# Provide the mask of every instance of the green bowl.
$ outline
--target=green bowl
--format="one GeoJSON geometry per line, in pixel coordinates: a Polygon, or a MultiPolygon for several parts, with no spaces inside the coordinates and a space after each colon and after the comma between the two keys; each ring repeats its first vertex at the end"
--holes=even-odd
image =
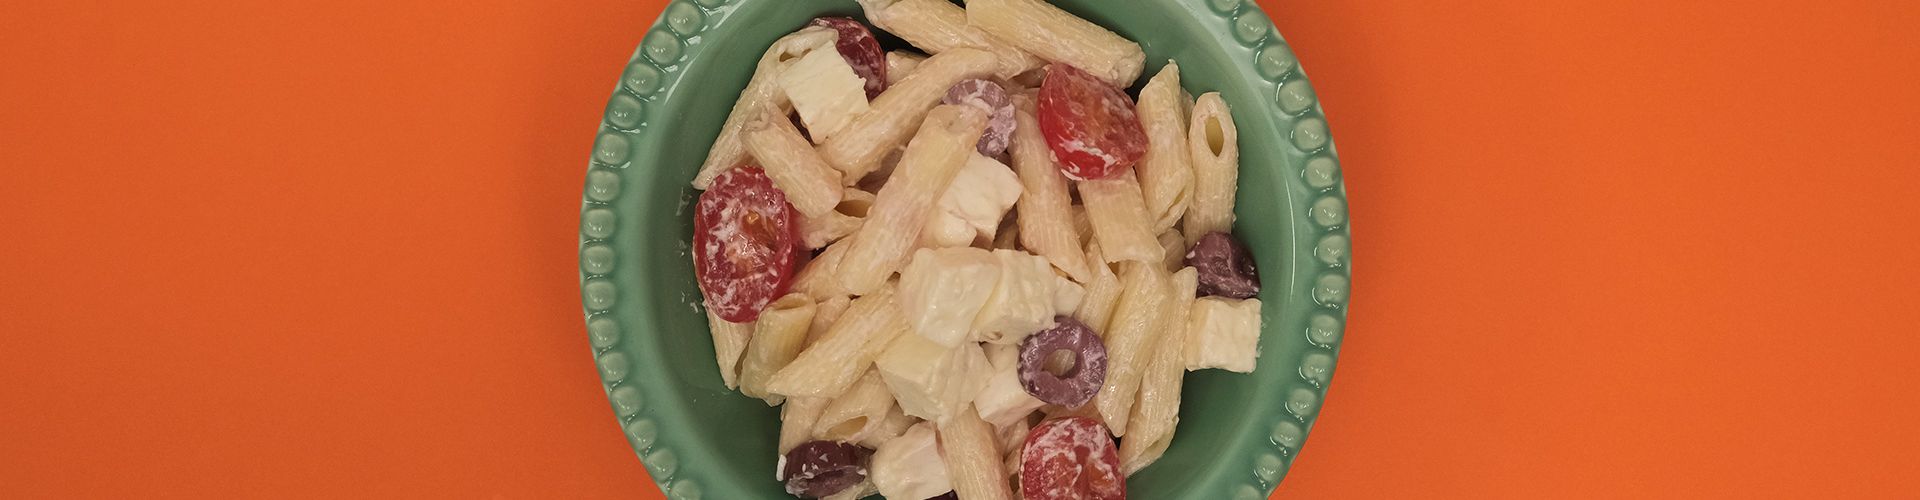
{"type": "MultiPolygon", "coordinates": [[[[582,211],[580,267],[587,328],[598,368],[622,430],[658,485],[674,499],[790,499],[774,479],[778,411],[721,385],[689,254],[692,229],[690,206],[698,193],[688,186],[760,52],[816,15],[860,16],[854,0],[676,0],[645,35],[605,111],[587,174],[582,211]]],[[[1181,62],[1185,87],[1194,93],[1220,90],[1235,112],[1242,152],[1237,232],[1252,248],[1264,274],[1262,352],[1254,374],[1202,371],[1188,373],[1176,438],[1162,460],[1129,479],[1130,497],[1138,499],[1265,499],[1298,456],[1333,374],[1348,300],[1350,243],[1338,163],[1322,110],[1296,59],[1269,20],[1251,0],[1052,0],[1055,4],[1143,44],[1151,76],[1169,57],[1181,62]]]]}

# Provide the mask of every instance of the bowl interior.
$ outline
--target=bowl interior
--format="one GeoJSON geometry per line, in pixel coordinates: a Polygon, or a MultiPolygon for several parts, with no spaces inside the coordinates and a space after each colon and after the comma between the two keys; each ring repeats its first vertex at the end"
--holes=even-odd
{"type": "MultiPolygon", "coordinates": [[[[588,178],[582,261],[589,328],[616,413],[654,479],[677,497],[788,498],[774,478],[778,411],[721,385],[690,259],[691,205],[698,193],[688,186],[758,56],[773,40],[822,15],[860,16],[853,0],[682,0],[671,5],[636,53],[611,104],[588,178]]],[[[1144,45],[1150,76],[1170,58],[1180,61],[1184,86],[1195,95],[1218,90],[1231,103],[1241,135],[1242,167],[1236,231],[1253,249],[1265,279],[1262,353],[1256,373],[1188,372],[1175,442],[1160,462],[1128,480],[1132,497],[1154,499],[1263,497],[1285,473],[1304,438],[1332,370],[1346,285],[1344,214],[1330,142],[1312,95],[1284,43],[1255,6],[1235,0],[1135,1],[1051,0],[1056,4],[1144,45]]]]}

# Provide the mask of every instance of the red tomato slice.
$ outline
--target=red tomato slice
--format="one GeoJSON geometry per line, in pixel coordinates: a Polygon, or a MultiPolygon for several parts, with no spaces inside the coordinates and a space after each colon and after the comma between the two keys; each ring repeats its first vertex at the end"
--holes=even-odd
{"type": "Polygon", "coordinates": [[[1064,174],[1075,180],[1103,179],[1116,175],[1137,164],[1146,152],[1148,140],[1136,113],[1133,100],[1121,90],[1083,71],[1066,64],[1051,64],[1038,93],[1037,116],[1040,129],[1064,174]]]}
{"type": "Polygon", "coordinates": [[[697,204],[693,239],[695,272],[707,307],[723,320],[739,323],[755,321],[768,304],[788,291],[794,271],[799,238],[793,207],[758,166],[741,166],[722,174],[710,189],[702,194],[697,204]]]}
{"type": "Polygon", "coordinates": [[[1021,452],[1022,466],[1020,481],[1021,495],[1025,500],[1124,500],[1126,496],[1125,476],[1120,466],[1114,442],[1104,425],[1086,417],[1065,417],[1045,421],[1034,427],[1025,441],[1021,452]]]}
{"type": "Polygon", "coordinates": [[[887,77],[885,55],[876,39],[864,24],[854,19],[842,17],[823,17],[814,19],[810,24],[832,28],[840,33],[835,47],[856,73],[865,80],[865,91],[870,100],[876,97],[887,88],[887,77]]]}

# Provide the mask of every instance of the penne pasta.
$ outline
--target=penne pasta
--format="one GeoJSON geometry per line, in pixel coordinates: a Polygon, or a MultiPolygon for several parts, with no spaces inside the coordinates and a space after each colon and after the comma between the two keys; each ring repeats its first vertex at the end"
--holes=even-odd
{"type": "Polygon", "coordinates": [[[889,85],[897,83],[915,70],[928,57],[922,54],[906,51],[897,50],[886,53],[887,78],[889,85]]]}
{"type": "Polygon", "coordinates": [[[745,162],[749,155],[740,135],[746,124],[770,109],[783,113],[790,111],[790,104],[778,84],[778,77],[787,62],[820,48],[831,48],[837,39],[837,34],[833,29],[821,27],[807,27],[777,40],[759,59],[753,75],[737,100],[692,184],[697,189],[708,189],[720,174],[745,162]]]}
{"type": "Polygon", "coordinates": [[[1178,64],[1171,60],[1141,91],[1136,111],[1149,142],[1145,155],[1136,167],[1136,174],[1141,187],[1149,219],[1153,221],[1149,230],[1159,233],[1175,227],[1187,210],[1193,188],[1193,174],[1188,139],[1189,118],[1185,115],[1189,106],[1183,96],[1178,64]]]}
{"type": "Polygon", "coordinates": [[[1079,182],[1078,186],[1085,205],[1094,237],[1104,251],[1104,262],[1142,261],[1155,262],[1162,260],[1163,250],[1152,232],[1140,186],[1131,172],[1123,172],[1114,178],[1079,182]]]}
{"type": "Polygon", "coordinates": [[[843,188],[839,203],[830,211],[819,217],[802,216],[798,218],[802,242],[810,249],[823,248],[853,233],[862,225],[874,199],[873,194],[854,188],[843,188]]]}
{"type": "MultiPolygon", "coordinates": [[[[1090,218],[1087,214],[1085,206],[1080,204],[1071,205],[1073,228],[1079,238],[1080,245],[1083,247],[1087,246],[1092,240],[1093,236],[1091,222],[1090,218]]],[[[1104,263],[1104,260],[1098,261],[1104,263]]]]}
{"type": "Polygon", "coordinates": [[[1160,234],[1157,240],[1163,250],[1162,267],[1169,273],[1175,272],[1186,266],[1185,262],[1187,250],[1187,244],[1185,239],[1177,230],[1168,230],[1160,234]]]}
{"type": "Polygon", "coordinates": [[[766,400],[771,404],[778,404],[781,399],[766,392],[766,384],[773,374],[788,364],[804,348],[816,309],[814,301],[806,295],[796,293],[785,296],[769,305],[762,313],[754,326],[753,335],[740,366],[739,384],[741,392],[748,396],[766,400]]]}
{"type": "Polygon", "coordinates": [[[1169,296],[1169,278],[1157,263],[1129,262],[1124,264],[1121,278],[1122,292],[1105,336],[1108,352],[1108,374],[1095,400],[1099,412],[1117,437],[1124,437],[1132,408],[1154,346],[1161,333],[1159,321],[1169,296]]]}
{"type": "Polygon", "coordinates": [[[875,449],[890,441],[899,437],[909,428],[921,420],[905,414],[897,404],[890,408],[878,428],[860,440],[859,444],[864,447],[875,449]]]}
{"type": "Polygon", "coordinates": [[[895,408],[894,398],[876,370],[868,370],[855,384],[830,402],[814,425],[812,434],[819,439],[841,442],[859,442],[880,430],[890,410],[895,408]]]}
{"type": "MultiPolygon", "coordinates": [[[[930,216],[933,205],[954,179],[971,154],[986,125],[987,113],[974,106],[950,106],[935,107],[910,143],[892,180],[877,194],[866,223],[847,240],[846,262],[859,262],[858,266],[841,266],[836,273],[842,290],[858,295],[877,289],[891,275],[901,267],[930,216]]],[[[937,56],[927,64],[932,64],[943,56],[937,56]]],[[[943,55],[963,53],[957,50],[943,55]]]]}
{"type": "Polygon", "coordinates": [[[820,303],[837,296],[843,297],[849,295],[842,288],[837,277],[838,270],[850,245],[847,240],[843,239],[829,246],[796,273],[789,288],[791,292],[806,294],[820,303]]]}
{"type": "Polygon", "coordinates": [[[714,344],[718,366],[725,386],[730,389],[736,388],[739,373],[738,366],[753,333],[754,325],[749,323],[735,323],[726,321],[718,317],[712,310],[708,308],[707,313],[710,331],[714,344]]]}
{"type": "Polygon", "coordinates": [[[847,390],[872,366],[874,360],[894,338],[907,329],[890,291],[884,289],[879,292],[855,299],[838,321],[816,342],[806,348],[787,366],[775,373],[767,388],[768,392],[790,397],[835,397],[847,390]]]}
{"type": "Polygon", "coordinates": [[[801,444],[814,440],[813,427],[832,399],[822,397],[798,397],[787,399],[781,410],[781,426],[777,450],[781,456],[801,444]]]}
{"type": "MultiPolygon", "coordinates": [[[[1109,324],[1122,290],[1120,280],[1105,263],[1093,265],[1096,275],[1087,285],[1081,302],[1073,316],[1087,325],[1103,338],[1107,335],[1109,324]]],[[[1088,254],[1098,255],[1099,251],[1096,243],[1088,254]]]]}
{"type": "Polygon", "coordinates": [[[969,407],[956,413],[952,419],[938,425],[938,436],[952,485],[959,498],[970,500],[1011,500],[1007,470],[1002,465],[1003,455],[998,451],[993,428],[979,417],[973,409],[969,407]]]}
{"type": "Polygon", "coordinates": [[[785,115],[769,109],[759,119],[749,122],[742,134],[744,143],[752,157],[798,212],[805,217],[822,217],[832,212],[842,199],[841,174],[827,165],[819,156],[808,141],[785,115]]]}
{"type": "Polygon", "coordinates": [[[1101,78],[1121,88],[1131,87],[1144,68],[1144,52],[1139,45],[1104,28],[1040,0],[969,0],[965,8],[969,24],[1020,49],[1051,62],[1068,64],[1101,78]]]}
{"type": "Polygon", "coordinates": [[[994,75],[1005,80],[1045,65],[1045,61],[994,37],[970,25],[966,10],[946,0],[858,0],[869,20],[877,27],[894,34],[928,53],[937,54],[961,47],[980,49],[992,53],[997,59],[994,75]]]}
{"type": "Polygon", "coordinates": [[[833,494],[825,496],[820,500],[859,500],[878,493],[877,489],[871,480],[864,480],[855,485],[833,494]]]}
{"type": "Polygon", "coordinates": [[[1188,312],[1195,299],[1197,284],[1197,271],[1189,266],[1172,274],[1170,292],[1158,328],[1164,332],[1153,350],[1140,386],[1139,395],[1128,421],[1127,438],[1120,443],[1119,454],[1123,470],[1130,475],[1157,461],[1171,442],[1177,424],[1185,368],[1184,349],[1185,335],[1181,334],[1188,322],[1188,312]]]}
{"type": "Polygon", "coordinates": [[[1016,98],[1016,123],[1011,141],[1011,159],[1024,191],[1015,206],[1020,243],[1032,252],[1045,258],[1054,266],[1076,281],[1087,284],[1094,277],[1086,261],[1080,237],[1076,234],[1067,179],[1061,174],[1041,133],[1034,112],[1034,101],[1029,97],[1016,98]]]}
{"type": "Polygon", "coordinates": [[[1194,177],[1193,198],[1184,221],[1183,231],[1189,241],[1197,241],[1199,237],[1212,232],[1228,232],[1232,229],[1239,167],[1239,151],[1237,141],[1237,130],[1227,104],[1217,92],[1204,94],[1198,98],[1194,106],[1189,133],[1190,152],[1194,177]]]}
{"type": "MultiPolygon", "coordinates": [[[[920,131],[936,121],[928,114],[944,97],[950,87],[961,80],[983,77],[991,73],[995,58],[991,53],[974,49],[956,49],[933,56],[918,66],[913,74],[886,90],[873,100],[869,110],[856,117],[818,148],[823,158],[831,165],[842,172],[847,182],[855,182],[876,169],[885,155],[915,135],[915,124],[920,124],[920,131]]],[[[901,161],[912,161],[906,154],[901,161]]],[[[964,155],[954,155],[964,160],[964,155]]]]}
{"type": "Polygon", "coordinates": [[[851,300],[847,295],[836,295],[826,300],[817,302],[816,311],[813,317],[804,345],[809,346],[821,338],[849,307],[851,300]]]}

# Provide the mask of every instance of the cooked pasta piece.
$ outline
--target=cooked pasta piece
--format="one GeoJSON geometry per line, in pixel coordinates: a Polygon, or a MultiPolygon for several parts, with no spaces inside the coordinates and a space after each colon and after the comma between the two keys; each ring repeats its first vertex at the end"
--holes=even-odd
{"type": "MultiPolygon", "coordinates": [[[[1093,236],[1091,220],[1087,213],[1086,207],[1082,204],[1076,204],[1071,206],[1073,228],[1079,239],[1081,247],[1085,247],[1092,242],[1093,236]]],[[[1103,263],[1104,259],[1093,261],[1103,263]]]]}
{"type": "Polygon", "coordinates": [[[848,308],[851,302],[850,296],[842,295],[835,295],[826,300],[817,302],[816,310],[803,347],[811,345],[824,335],[848,308]]]}
{"type": "Polygon", "coordinates": [[[1011,142],[1011,159],[1024,191],[1016,202],[1020,241],[1027,249],[1046,258],[1052,265],[1083,284],[1094,278],[1073,225],[1068,181],[1053,162],[1051,152],[1040,132],[1032,98],[1016,97],[1016,124],[1011,142]]]}
{"type": "Polygon", "coordinates": [[[954,490],[960,498],[971,500],[1009,500],[1012,494],[1008,486],[1008,474],[1002,464],[1003,455],[998,451],[993,428],[981,419],[973,409],[969,407],[957,412],[948,422],[937,424],[938,436],[954,490]]]}
{"type": "Polygon", "coordinates": [[[890,408],[880,425],[861,440],[859,444],[865,448],[875,449],[890,441],[899,437],[909,428],[922,420],[905,414],[897,404],[890,408]]]}
{"type": "Polygon", "coordinates": [[[891,341],[907,329],[893,300],[891,290],[883,290],[854,300],[848,309],[823,337],[805,349],[787,366],[775,373],[767,388],[768,392],[789,397],[834,397],[845,391],[872,366],[872,362],[891,341]]]}
{"type": "MultiPolygon", "coordinates": [[[[1086,286],[1084,295],[1080,304],[1073,316],[1088,326],[1104,339],[1108,334],[1109,324],[1122,291],[1122,285],[1119,279],[1106,264],[1097,264],[1093,267],[1096,276],[1086,286]]],[[[1099,252],[1096,242],[1089,254],[1096,256],[1099,252]]]]}
{"type": "Polygon", "coordinates": [[[1193,174],[1188,139],[1189,120],[1185,114],[1189,105],[1183,97],[1178,64],[1171,61],[1141,90],[1136,112],[1149,141],[1147,152],[1135,168],[1146,205],[1148,217],[1153,221],[1150,230],[1158,234],[1175,227],[1188,208],[1193,189],[1193,174]]]}
{"type": "Polygon", "coordinates": [[[1219,297],[1203,297],[1194,301],[1190,312],[1185,351],[1186,369],[1191,370],[1218,368],[1233,372],[1250,373],[1255,369],[1258,355],[1261,302],[1257,299],[1238,300],[1219,297]]]}
{"type": "Polygon", "coordinates": [[[1107,375],[1095,402],[1102,417],[1116,436],[1124,437],[1133,404],[1136,399],[1151,351],[1161,333],[1159,321],[1169,296],[1169,277],[1157,262],[1128,262],[1123,265],[1121,281],[1123,291],[1105,337],[1109,359],[1107,375]]]}
{"type": "Polygon", "coordinates": [[[970,25],[965,10],[946,0],[858,0],[867,17],[875,26],[900,37],[916,47],[936,55],[956,48],[967,47],[985,50],[996,56],[997,64],[993,74],[1005,80],[1042,66],[1045,62],[970,25]]]}
{"type": "MultiPolygon", "coordinates": [[[[931,213],[933,204],[951,183],[968,158],[986,125],[987,114],[975,106],[948,106],[934,108],[906,151],[894,177],[877,195],[866,222],[859,231],[848,237],[845,261],[859,265],[841,265],[836,273],[843,290],[858,295],[875,290],[904,263],[931,213]]],[[[945,55],[964,53],[956,50],[929,60],[929,66],[945,55]]],[[[887,92],[893,92],[907,86],[908,82],[887,92]]]]}
{"type": "Polygon", "coordinates": [[[876,370],[868,370],[858,381],[828,404],[814,425],[812,432],[819,439],[842,442],[859,442],[880,429],[888,414],[895,404],[894,399],[876,370]]]}
{"type": "Polygon", "coordinates": [[[1161,262],[1164,269],[1171,273],[1177,271],[1186,266],[1187,242],[1178,230],[1170,230],[1160,234],[1157,239],[1163,250],[1163,258],[1161,262]]]}
{"type": "Polygon", "coordinates": [[[770,304],[755,323],[752,336],[741,364],[739,382],[741,392],[748,396],[766,400],[771,404],[779,404],[780,398],[766,392],[766,384],[773,374],[790,362],[804,347],[816,308],[814,301],[805,295],[796,293],[782,297],[770,304]]]}
{"type": "Polygon", "coordinates": [[[970,24],[995,37],[1048,61],[1068,64],[1101,78],[1121,88],[1131,87],[1143,70],[1145,56],[1141,46],[1102,27],[1040,0],[968,0],[965,10],[970,24]]]}
{"type": "Polygon", "coordinates": [[[1239,165],[1239,152],[1237,131],[1229,107],[1217,92],[1204,94],[1197,99],[1194,107],[1189,131],[1190,151],[1194,173],[1194,188],[1192,201],[1184,221],[1183,230],[1189,241],[1197,241],[1199,237],[1211,232],[1230,232],[1234,221],[1234,211],[1239,165]]]}
{"type": "Polygon", "coordinates": [[[1189,266],[1173,274],[1165,311],[1157,328],[1167,333],[1160,335],[1158,344],[1154,347],[1141,383],[1138,399],[1128,420],[1127,439],[1123,440],[1118,451],[1123,470],[1130,475],[1158,460],[1172,440],[1177,423],[1185,370],[1184,351],[1185,336],[1181,334],[1188,321],[1188,313],[1194,300],[1197,286],[1197,271],[1189,266]]]}
{"type": "Polygon", "coordinates": [[[896,50],[886,53],[887,80],[890,85],[897,83],[915,70],[928,57],[922,54],[900,50],[896,50]]]}
{"type": "Polygon", "coordinates": [[[868,497],[877,493],[878,491],[874,484],[869,480],[864,480],[859,483],[836,493],[825,496],[820,500],[859,500],[868,497]]]}
{"type": "Polygon", "coordinates": [[[1150,228],[1152,223],[1148,218],[1141,188],[1131,172],[1124,172],[1113,178],[1078,182],[1082,200],[1086,206],[1095,240],[1099,242],[1106,262],[1140,261],[1157,262],[1162,259],[1162,249],[1150,228]]]}
{"type": "Polygon", "coordinates": [[[880,494],[887,498],[922,499],[932,498],[952,490],[945,460],[941,456],[937,442],[935,426],[929,422],[920,422],[909,428],[897,438],[880,445],[871,457],[870,478],[877,488],[880,494]]]}
{"type": "MultiPolygon", "coordinates": [[[[853,183],[876,169],[885,155],[916,136],[916,123],[922,130],[952,119],[935,120],[929,113],[944,97],[950,87],[961,80],[984,77],[991,72],[994,62],[993,54],[975,49],[956,49],[933,56],[919,66],[913,74],[885,91],[873,100],[869,111],[855,118],[818,148],[825,160],[844,174],[843,182],[853,183]]],[[[913,161],[910,147],[908,152],[903,154],[902,163],[913,161]]],[[[966,156],[954,154],[955,159],[964,160],[966,156]]],[[[983,129],[985,112],[981,111],[983,129]]],[[[975,144],[970,141],[965,144],[970,148],[975,144]]]]}
{"type": "Polygon", "coordinates": [[[837,274],[851,244],[845,238],[827,246],[824,250],[799,270],[793,279],[789,291],[806,294],[818,301],[825,301],[837,296],[849,295],[841,286],[837,274]]]}
{"type": "Polygon", "coordinates": [[[749,123],[743,133],[743,140],[751,155],[799,213],[805,217],[822,217],[832,212],[842,199],[841,174],[827,165],[787,117],[772,110],[767,110],[762,117],[749,123]]]}
{"type": "Polygon", "coordinates": [[[798,218],[802,242],[810,249],[822,248],[853,233],[862,225],[874,199],[872,194],[856,188],[844,188],[839,203],[830,211],[819,217],[809,217],[803,216],[798,218]]]}
{"type": "Polygon", "coordinates": [[[739,363],[753,334],[754,325],[750,323],[733,323],[720,318],[709,308],[707,312],[710,333],[713,340],[716,353],[717,363],[724,385],[731,390],[737,387],[739,363]]]}
{"type": "Polygon", "coordinates": [[[830,402],[832,398],[818,397],[796,397],[787,399],[781,407],[781,426],[777,451],[783,456],[795,447],[815,439],[812,429],[830,402]]]}
{"type": "Polygon", "coordinates": [[[792,106],[778,85],[778,76],[788,62],[819,48],[831,49],[837,39],[837,34],[833,29],[821,27],[807,27],[779,39],[763,54],[756,65],[754,74],[736,101],[692,184],[696,188],[706,190],[720,174],[745,162],[749,156],[740,134],[748,122],[758,118],[769,108],[785,113],[792,106]]]}

